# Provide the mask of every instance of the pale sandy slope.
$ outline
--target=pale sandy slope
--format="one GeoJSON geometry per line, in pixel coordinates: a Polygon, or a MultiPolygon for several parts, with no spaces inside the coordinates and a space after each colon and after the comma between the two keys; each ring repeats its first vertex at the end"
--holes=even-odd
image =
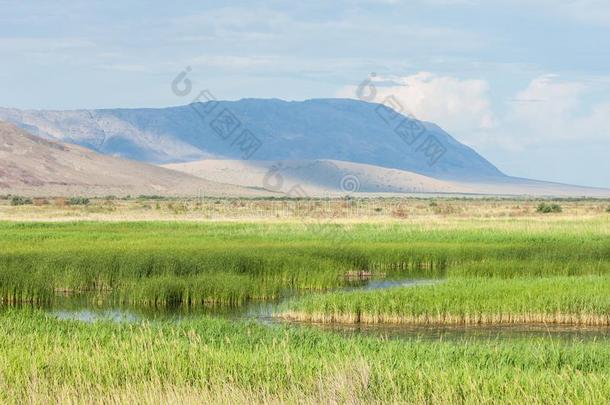
{"type": "Polygon", "coordinates": [[[266,191],[246,188],[233,185],[221,184],[186,174],[155,166],[98,154],[85,148],[73,145],[47,141],[32,135],[10,124],[0,121],[0,194],[7,194],[33,196],[74,196],[141,195],[196,196],[202,194],[208,196],[269,196],[273,194],[266,191]]]}
{"type": "Polygon", "coordinates": [[[360,195],[438,194],[527,196],[588,197],[610,198],[610,190],[575,186],[509,177],[501,177],[485,182],[458,182],[439,180],[411,172],[370,165],[331,160],[268,161],[208,160],[194,162],[164,165],[164,167],[194,175],[208,180],[244,186],[257,187],[283,192],[295,196],[303,193],[308,196],[332,196],[349,194],[360,195]]]}

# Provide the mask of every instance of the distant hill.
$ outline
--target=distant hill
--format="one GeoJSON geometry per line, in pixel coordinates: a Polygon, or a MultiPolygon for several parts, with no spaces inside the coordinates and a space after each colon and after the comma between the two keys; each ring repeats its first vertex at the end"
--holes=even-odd
{"type": "MultiPolygon", "coordinates": [[[[5,119],[44,139],[77,144],[107,155],[154,164],[165,164],[165,170],[141,163],[98,155],[76,146],[60,145],[71,153],[59,158],[57,144],[23,136],[38,145],[29,158],[14,162],[15,156],[8,156],[0,165],[4,178],[0,183],[27,188],[41,182],[46,186],[35,190],[90,190],[98,194],[135,194],[194,195],[201,189],[208,194],[253,196],[273,192],[285,193],[298,184],[310,196],[346,194],[357,181],[357,192],[373,194],[434,193],[579,197],[583,196],[610,197],[610,191],[509,177],[470,148],[458,142],[436,125],[407,118],[381,105],[346,99],[318,99],[299,102],[290,102],[273,99],[245,99],[233,102],[219,101],[156,109],[122,109],[55,111],[28,111],[0,108],[0,119],[5,119]],[[281,166],[282,188],[270,188],[265,179],[276,166],[281,166]],[[44,159],[46,152],[42,144],[54,153],[44,159]],[[182,173],[170,172],[168,168],[182,173]]],[[[23,144],[15,150],[31,147],[23,144]]]]}
{"type": "Polygon", "coordinates": [[[30,134],[8,123],[0,121],[0,194],[15,194],[31,196],[100,196],[151,195],[196,196],[202,194],[209,196],[271,196],[269,192],[213,182],[182,173],[151,165],[98,154],[83,147],[45,140],[30,134]]]}
{"type": "Polygon", "coordinates": [[[246,99],[232,102],[228,101],[201,103],[178,107],[154,109],[117,109],[62,111],[26,111],[11,109],[0,109],[0,119],[7,120],[37,135],[47,138],[81,145],[102,153],[152,163],[173,163],[207,159],[242,159],[250,152],[238,138],[246,130],[260,141],[260,147],[249,158],[255,160],[339,160],[397,169],[448,180],[498,179],[504,176],[498,169],[470,148],[458,142],[435,124],[424,123],[401,116],[381,105],[346,99],[317,99],[299,102],[290,102],[273,99],[246,99]],[[226,122],[232,118],[237,127],[226,122]]]}
{"type": "Polygon", "coordinates": [[[426,194],[493,195],[516,196],[589,197],[610,198],[610,190],[561,184],[510,177],[495,178],[493,182],[481,181],[458,181],[440,180],[414,173],[396,169],[389,169],[377,166],[349,162],[326,160],[290,161],[202,160],[194,162],[164,165],[165,167],[180,171],[213,181],[252,187],[263,187],[270,190],[284,192],[294,197],[303,196],[336,196],[349,195],[426,194]]]}
{"type": "Polygon", "coordinates": [[[327,160],[293,161],[204,160],[202,161],[163,165],[165,167],[210,180],[251,187],[255,186],[291,194],[298,196],[299,190],[304,191],[307,196],[342,195],[357,193],[458,193],[467,191],[467,187],[458,187],[449,182],[409,172],[369,165],[348,162],[327,160]]]}

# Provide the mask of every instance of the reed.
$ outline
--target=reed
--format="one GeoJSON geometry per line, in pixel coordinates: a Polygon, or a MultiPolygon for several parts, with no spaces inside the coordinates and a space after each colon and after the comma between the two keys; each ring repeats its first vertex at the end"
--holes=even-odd
{"type": "Polygon", "coordinates": [[[443,283],[377,291],[342,292],[308,296],[288,303],[278,316],[287,319],[312,322],[333,323],[445,324],[449,325],[500,324],[525,324],[546,323],[597,326],[610,326],[610,276],[599,276],[524,278],[515,279],[467,278],[451,279],[443,283]]]}
{"type": "Polygon", "coordinates": [[[358,272],[408,277],[449,278],[474,277],[507,278],[610,274],[610,220],[604,217],[592,220],[544,222],[493,220],[428,223],[375,223],[329,224],[311,227],[303,223],[95,223],[0,223],[0,300],[8,302],[35,302],[52,300],[54,293],[105,292],[108,298],[148,305],[200,305],[206,303],[237,305],[252,299],[275,299],[284,290],[305,290],[322,291],[346,285],[345,275],[358,272]]]}
{"type": "Polygon", "coordinates": [[[420,340],[402,341],[342,336],[309,329],[277,327],[271,328],[261,325],[204,318],[176,323],[117,324],[104,322],[92,324],[58,320],[37,311],[9,311],[0,312],[0,402],[8,404],[33,403],[102,403],[128,400],[135,403],[157,403],[164,400],[184,403],[209,402],[388,403],[580,403],[586,402],[603,403],[610,395],[610,346],[604,342],[560,341],[550,338],[504,341],[424,341],[420,340]]]}

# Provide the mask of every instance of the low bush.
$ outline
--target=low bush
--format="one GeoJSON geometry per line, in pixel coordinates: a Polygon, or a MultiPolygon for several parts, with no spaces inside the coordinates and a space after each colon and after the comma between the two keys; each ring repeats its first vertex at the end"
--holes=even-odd
{"type": "Polygon", "coordinates": [[[24,197],[18,196],[13,196],[11,199],[11,205],[14,206],[29,205],[33,204],[33,202],[31,198],[24,197]]]}
{"type": "Polygon", "coordinates": [[[68,200],[68,204],[71,205],[88,205],[90,202],[91,201],[87,198],[83,197],[73,197],[68,200]]]}
{"type": "Polygon", "coordinates": [[[540,203],[537,208],[537,212],[540,213],[559,213],[563,211],[561,206],[555,203],[550,204],[544,203],[540,203]]]}
{"type": "Polygon", "coordinates": [[[142,200],[167,200],[171,198],[169,198],[165,196],[157,195],[139,195],[137,198],[137,199],[142,200]]]}

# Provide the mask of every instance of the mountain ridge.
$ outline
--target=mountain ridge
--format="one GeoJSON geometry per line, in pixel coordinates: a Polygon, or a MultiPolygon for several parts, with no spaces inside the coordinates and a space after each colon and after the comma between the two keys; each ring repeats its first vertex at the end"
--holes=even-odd
{"type": "Polygon", "coordinates": [[[0,109],[0,119],[8,120],[46,138],[78,144],[103,153],[156,164],[185,162],[206,159],[239,159],[244,157],[242,152],[235,144],[235,138],[245,130],[261,141],[261,147],[248,158],[259,160],[307,160],[324,159],[354,162],[404,170],[441,179],[466,180],[504,177],[503,173],[471,148],[460,143],[436,125],[405,117],[382,105],[349,99],[316,99],[301,101],[287,101],[275,99],[249,99],[234,101],[216,101],[164,108],[81,110],[64,111],[0,109]],[[223,112],[237,120],[239,125],[235,133],[225,139],[214,127],[223,112]],[[427,153],[433,141],[438,141],[446,151],[432,163],[427,153]],[[216,108],[209,114],[204,114],[212,105],[216,108]]]}

